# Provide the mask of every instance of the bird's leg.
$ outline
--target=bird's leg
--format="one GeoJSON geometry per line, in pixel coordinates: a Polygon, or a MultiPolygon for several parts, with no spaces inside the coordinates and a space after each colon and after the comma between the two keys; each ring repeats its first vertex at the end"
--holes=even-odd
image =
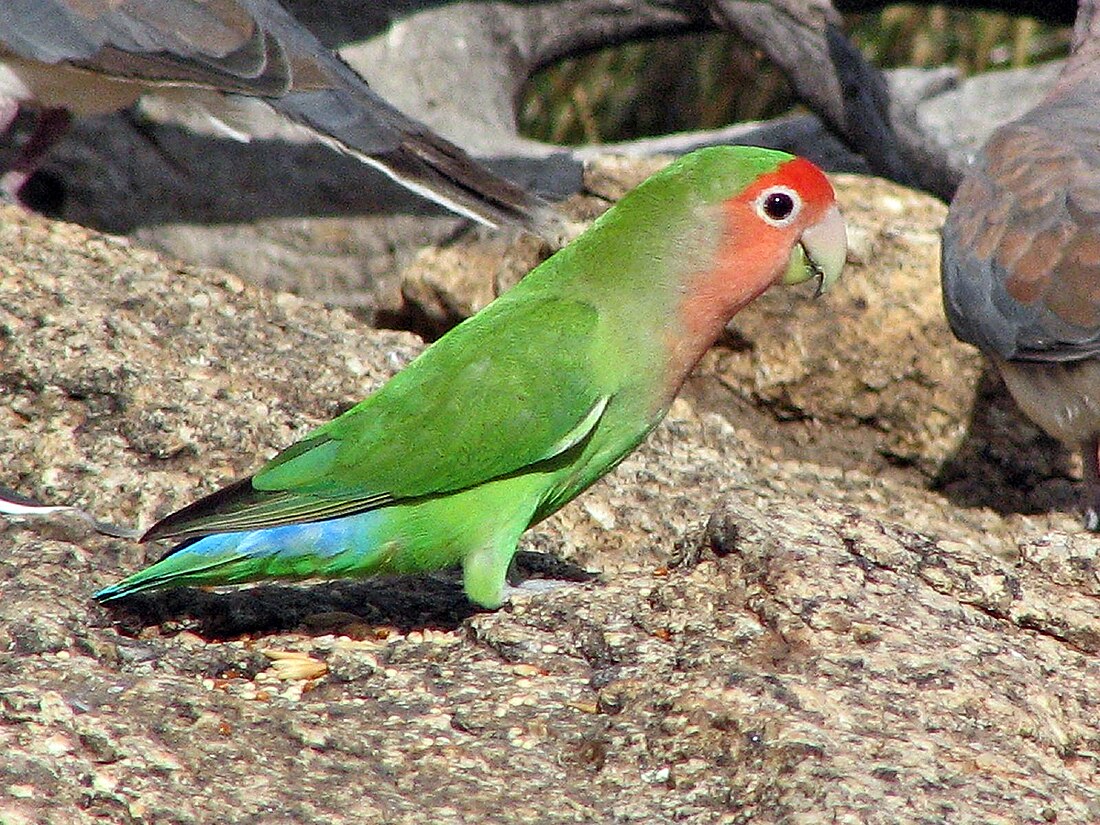
{"type": "MultiPolygon", "coordinates": [[[[71,121],[71,116],[67,110],[59,108],[46,108],[39,112],[34,130],[27,142],[22,146],[13,162],[0,177],[0,191],[6,199],[17,202],[19,192],[38,168],[45,156],[67,130],[71,121]]],[[[7,104],[0,108],[0,121],[8,115],[8,127],[19,109],[16,101],[13,113],[9,113],[7,104]]]]}
{"type": "MultiPolygon", "coordinates": [[[[20,102],[17,98],[0,97],[0,134],[7,134],[11,128],[18,114],[20,107],[20,102]]],[[[0,179],[0,196],[3,200],[14,201],[14,195],[9,193],[7,187],[4,182],[0,179]]]]}
{"type": "Polygon", "coordinates": [[[0,133],[7,132],[12,125],[19,111],[20,103],[18,99],[7,97],[0,97],[0,133]]]}
{"type": "Polygon", "coordinates": [[[1095,435],[1081,447],[1084,468],[1083,479],[1083,517],[1085,529],[1092,531],[1100,531],[1100,435],[1095,435]]]}

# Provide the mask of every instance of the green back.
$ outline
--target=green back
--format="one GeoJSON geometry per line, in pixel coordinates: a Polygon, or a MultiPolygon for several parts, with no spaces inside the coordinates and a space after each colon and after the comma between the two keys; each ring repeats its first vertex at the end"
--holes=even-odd
{"type": "Polygon", "coordinates": [[[628,384],[655,384],[663,380],[663,331],[673,322],[685,272],[707,265],[713,257],[719,227],[704,206],[720,203],[787,159],[786,153],[747,147],[711,147],[682,157],[629,193],[572,244],[551,257],[500,299],[443,337],[375,394],[271,461],[253,478],[256,488],[332,496],[384,495],[388,498],[411,497],[462,489],[556,455],[556,449],[599,402],[628,384]]]}
{"type": "MultiPolygon", "coordinates": [[[[790,157],[783,153],[743,147],[712,147],[684,156],[628,194],[571,245],[551,257],[483,311],[452,330],[373,395],[274,458],[253,477],[252,488],[273,494],[265,501],[253,494],[218,503],[217,513],[197,513],[172,531],[216,531],[221,521],[238,529],[376,507],[398,500],[447,493],[524,470],[559,455],[589,437],[614,441],[588,453],[614,464],[664,415],[656,402],[666,383],[666,342],[678,333],[676,309],[683,297],[684,275],[712,263],[720,229],[714,206],[790,157]],[[343,499],[336,509],[316,499],[343,499]]],[[[608,468],[586,468],[582,476],[590,481],[608,468]]]]}

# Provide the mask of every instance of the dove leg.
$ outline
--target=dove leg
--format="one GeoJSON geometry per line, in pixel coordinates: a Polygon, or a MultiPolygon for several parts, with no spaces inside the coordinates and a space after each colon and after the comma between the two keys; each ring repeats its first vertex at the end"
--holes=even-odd
{"type": "Polygon", "coordinates": [[[1084,468],[1083,488],[1082,495],[1084,525],[1087,530],[1094,531],[1100,531],[1100,436],[1094,436],[1083,444],[1081,448],[1084,468]]]}
{"type": "Polygon", "coordinates": [[[0,97],[0,133],[6,132],[10,128],[18,113],[20,106],[19,100],[14,98],[0,97]]]}
{"type": "MultiPolygon", "coordinates": [[[[57,108],[47,108],[39,112],[34,131],[26,143],[22,146],[14,160],[0,177],[0,192],[9,200],[16,201],[20,191],[29,179],[40,166],[42,161],[50,150],[67,130],[72,120],[68,110],[57,108]]],[[[18,102],[14,106],[10,107],[6,104],[0,107],[0,127],[8,128],[18,111],[18,102]]]]}

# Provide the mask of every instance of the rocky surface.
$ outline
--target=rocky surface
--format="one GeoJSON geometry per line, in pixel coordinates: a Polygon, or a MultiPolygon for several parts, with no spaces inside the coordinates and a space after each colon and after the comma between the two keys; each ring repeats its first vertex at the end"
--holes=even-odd
{"type": "MultiPolygon", "coordinates": [[[[599,573],[595,580],[519,596],[495,614],[472,610],[451,577],[169,592],[106,611],[87,596],[161,551],[93,534],[80,522],[0,522],[0,822],[822,822],[1094,822],[1100,819],[1098,539],[1079,532],[1072,510],[1072,462],[1016,413],[973,352],[952,340],[938,307],[936,234],[943,206],[879,181],[842,177],[837,184],[852,227],[852,265],[833,293],[813,302],[807,290],[777,290],[739,316],[661,428],[610,477],[526,536],[523,547],[599,573]]],[[[413,335],[374,331],[344,312],[248,286],[234,276],[170,262],[121,240],[3,209],[0,228],[0,483],[52,502],[77,503],[119,523],[143,523],[237,476],[376,386],[420,349],[413,335]]],[[[406,283],[480,254],[502,284],[541,250],[462,240],[421,256],[406,283]]],[[[491,297],[429,280],[462,313],[491,297]]],[[[642,170],[609,164],[608,196],[642,170]]]]}

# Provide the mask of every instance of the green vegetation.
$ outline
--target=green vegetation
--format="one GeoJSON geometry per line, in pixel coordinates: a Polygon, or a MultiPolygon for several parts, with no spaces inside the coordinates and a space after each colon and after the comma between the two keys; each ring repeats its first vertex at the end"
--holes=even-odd
{"type": "Polygon", "coordinates": [[[1033,19],[1002,14],[949,9],[941,6],[919,7],[902,5],[873,14],[849,16],[849,31],[871,61],[883,67],[911,66],[928,67],[952,64],[969,74],[1000,68],[1021,67],[1065,55],[1068,46],[1069,30],[1045,26],[1033,19]]]}
{"type": "MultiPolygon", "coordinates": [[[[757,51],[733,35],[718,33],[689,36],[606,49],[561,63],[540,73],[528,84],[521,107],[521,129],[526,135],[558,143],[599,143],[686,130],[718,127],[732,122],[772,117],[790,109],[794,101],[784,77],[757,51]]],[[[847,18],[849,32],[870,60],[881,67],[955,65],[967,73],[1027,65],[1065,55],[1070,30],[1046,26],[1032,19],[999,14],[902,5],[871,14],[851,15],[847,18]]]]}

